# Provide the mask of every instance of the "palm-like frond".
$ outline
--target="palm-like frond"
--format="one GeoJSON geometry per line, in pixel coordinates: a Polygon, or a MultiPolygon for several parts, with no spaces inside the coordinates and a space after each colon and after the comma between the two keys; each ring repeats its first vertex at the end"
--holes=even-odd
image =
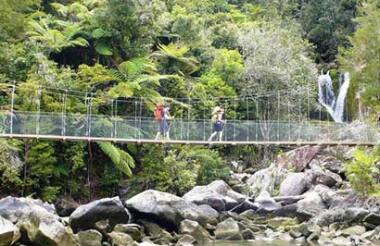
{"type": "Polygon", "coordinates": [[[102,150],[111,160],[116,167],[122,172],[128,176],[132,176],[132,173],[131,168],[135,168],[135,164],[133,159],[128,153],[109,142],[97,142],[97,143],[102,150]]]}
{"type": "Polygon", "coordinates": [[[185,57],[186,54],[189,50],[188,46],[177,44],[170,43],[172,44],[166,45],[159,45],[159,50],[153,53],[152,56],[153,57],[160,59],[161,58],[173,59],[177,61],[181,66],[181,69],[177,72],[180,73],[191,74],[198,70],[199,70],[199,62],[193,57],[185,57]]]}
{"type": "Polygon", "coordinates": [[[30,39],[37,41],[41,43],[49,49],[55,52],[60,51],[65,48],[75,46],[87,46],[88,42],[83,38],[75,36],[81,31],[81,27],[77,24],[61,21],[54,21],[53,24],[63,30],[51,28],[49,26],[50,21],[46,18],[38,21],[32,20],[29,21],[29,30],[27,33],[30,39]]]}

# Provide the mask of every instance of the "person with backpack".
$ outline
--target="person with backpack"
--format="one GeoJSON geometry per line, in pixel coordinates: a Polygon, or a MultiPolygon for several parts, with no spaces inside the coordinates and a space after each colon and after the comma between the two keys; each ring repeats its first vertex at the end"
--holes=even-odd
{"type": "Polygon", "coordinates": [[[213,132],[209,138],[208,141],[210,142],[218,133],[219,137],[219,141],[222,141],[223,130],[225,122],[223,119],[224,109],[218,106],[216,107],[215,107],[212,113],[212,118],[211,118],[213,125],[213,132]]]}
{"type": "Polygon", "coordinates": [[[163,139],[170,140],[169,129],[170,129],[169,120],[172,119],[169,112],[170,108],[170,107],[166,105],[158,104],[155,109],[154,112],[154,114],[155,120],[159,122],[159,130],[157,133],[155,140],[158,140],[161,136],[165,138],[163,139]]]}

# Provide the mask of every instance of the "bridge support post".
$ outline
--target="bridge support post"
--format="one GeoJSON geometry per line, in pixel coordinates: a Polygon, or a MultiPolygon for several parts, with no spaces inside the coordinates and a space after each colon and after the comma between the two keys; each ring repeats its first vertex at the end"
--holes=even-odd
{"type": "Polygon", "coordinates": [[[14,109],[14,105],[15,89],[16,87],[14,83],[12,86],[11,99],[11,103],[10,120],[10,134],[12,138],[13,135],[13,125],[14,109]]]}
{"type": "Polygon", "coordinates": [[[37,114],[36,118],[37,116],[36,123],[36,132],[37,138],[40,132],[40,110],[41,102],[40,104],[41,96],[41,85],[38,86],[37,95],[37,102],[36,100],[37,106],[37,114]]]}
{"type": "Polygon", "coordinates": [[[66,134],[66,108],[67,102],[66,104],[67,98],[67,90],[65,90],[65,94],[63,96],[62,100],[63,100],[61,120],[61,134],[64,138],[66,134]]]}

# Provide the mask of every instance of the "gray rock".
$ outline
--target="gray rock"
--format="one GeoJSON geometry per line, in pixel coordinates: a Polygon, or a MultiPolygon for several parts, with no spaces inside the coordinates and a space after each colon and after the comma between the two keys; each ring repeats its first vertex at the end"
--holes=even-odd
{"type": "Polygon", "coordinates": [[[311,216],[315,216],[317,215],[326,209],[326,208],[321,198],[317,192],[311,191],[312,192],[305,193],[305,198],[297,202],[297,212],[305,214],[309,214],[311,216]]]}
{"type": "Polygon", "coordinates": [[[257,196],[264,191],[266,191],[271,194],[274,192],[276,186],[278,186],[282,181],[285,177],[287,170],[284,169],[279,167],[276,167],[272,165],[271,167],[264,169],[258,171],[254,174],[247,180],[247,184],[250,185],[253,196],[257,196]]]}
{"type": "Polygon", "coordinates": [[[253,220],[257,218],[258,217],[257,213],[253,210],[246,210],[246,211],[240,214],[239,215],[239,220],[253,220]]]}
{"type": "Polygon", "coordinates": [[[182,220],[187,219],[199,222],[200,224],[205,225],[208,223],[213,224],[217,223],[217,218],[212,214],[207,213],[196,205],[190,202],[185,201],[184,199],[168,193],[151,190],[147,190],[137,195],[126,201],[126,205],[129,210],[137,216],[143,218],[156,221],[161,224],[164,224],[169,227],[178,228],[182,220]]]}
{"type": "Polygon", "coordinates": [[[300,172],[304,170],[310,162],[319,152],[321,148],[318,146],[304,146],[288,152],[278,157],[277,162],[276,160],[277,165],[282,166],[289,169],[293,169],[297,172],[300,172]]]}
{"type": "Polygon", "coordinates": [[[342,245],[346,246],[347,245],[351,245],[351,241],[347,238],[341,236],[333,239],[332,240],[331,242],[335,245],[342,245]]]}
{"type": "Polygon", "coordinates": [[[286,205],[279,208],[271,212],[270,214],[274,216],[283,217],[292,217],[296,218],[301,221],[305,221],[310,219],[312,217],[310,214],[302,212],[303,211],[298,211],[298,207],[297,204],[289,204],[291,205],[286,205]]]}
{"type": "Polygon", "coordinates": [[[228,219],[222,222],[218,223],[215,231],[215,235],[216,239],[225,240],[242,240],[242,235],[240,234],[239,227],[237,222],[231,218],[228,219]]]}
{"type": "Polygon", "coordinates": [[[358,208],[352,207],[350,208],[336,208],[328,210],[326,210],[322,212],[314,219],[315,223],[321,226],[328,226],[337,223],[360,223],[365,220],[365,216],[369,215],[369,211],[362,208],[358,208]]]}
{"type": "Polygon", "coordinates": [[[244,240],[251,240],[255,239],[254,233],[251,229],[248,228],[244,229],[241,233],[241,234],[244,240]]]}
{"type": "Polygon", "coordinates": [[[21,235],[19,230],[12,222],[1,217],[0,218],[0,245],[11,245],[19,239],[21,235]]]}
{"type": "Polygon", "coordinates": [[[356,225],[354,226],[352,226],[347,228],[343,230],[342,231],[342,235],[348,236],[353,235],[361,235],[366,232],[366,228],[364,226],[356,225]]]}
{"type": "Polygon", "coordinates": [[[117,232],[121,232],[129,235],[136,241],[141,241],[142,239],[142,229],[140,225],[136,224],[118,224],[114,227],[113,231],[117,232]]]}
{"type": "Polygon", "coordinates": [[[285,180],[281,183],[280,187],[280,191],[279,195],[282,196],[292,196],[301,195],[306,189],[308,184],[307,183],[306,175],[303,173],[291,173],[286,176],[285,180]]]}
{"type": "Polygon", "coordinates": [[[210,206],[218,211],[223,211],[228,210],[234,207],[247,198],[246,196],[238,193],[232,190],[225,182],[221,180],[214,181],[206,186],[197,186],[185,194],[183,197],[186,201],[195,203],[196,205],[206,204],[210,206]]]}
{"type": "Polygon", "coordinates": [[[281,196],[273,197],[274,200],[282,205],[282,206],[296,203],[297,202],[300,200],[304,199],[306,197],[303,195],[298,195],[294,196],[281,196]]]}
{"type": "Polygon", "coordinates": [[[196,241],[195,238],[190,235],[184,234],[186,235],[184,235],[177,241],[176,246],[193,246],[196,241]]]}
{"type": "Polygon", "coordinates": [[[130,235],[124,233],[118,232],[114,232],[114,231],[110,233],[108,233],[108,235],[112,241],[112,245],[115,246],[137,246],[138,244],[134,241],[130,235]]]}
{"type": "Polygon", "coordinates": [[[187,220],[182,221],[180,225],[180,230],[178,231],[182,234],[188,234],[192,236],[196,240],[199,245],[203,245],[208,244],[212,242],[211,237],[207,231],[207,230],[202,227],[198,222],[189,220],[185,219],[187,220]]]}
{"type": "Polygon", "coordinates": [[[21,198],[7,197],[0,200],[0,216],[1,216],[9,220],[15,224],[16,223],[23,235],[32,243],[36,245],[77,245],[78,241],[70,229],[64,226],[57,215],[54,206],[43,202],[42,201],[29,198],[21,198]]]}
{"type": "Polygon", "coordinates": [[[84,231],[81,231],[77,234],[78,236],[79,241],[80,245],[85,246],[101,246],[102,244],[102,234],[99,232],[95,230],[88,230],[84,231]]]}
{"type": "Polygon", "coordinates": [[[69,221],[71,228],[76,232],[80,230],[84,230],[91,229],[95,228],[95,222],[102,220],[107,219],[112,226],[116,224],[123,223],[128,223],[130,218],[129,213],[122,203],[118,196],[111,198],[105,198],[91,202],[87,204],[79,206],[71,215],[69,221]]]}
{"type": "Polygon", "coordinates": [[[281,207],[281,205],[274,200],[267,191],[264,191],[260,193],[260,194],[255,200],[254,204],[257,208],[258,211],[262,211],[267,212],[273,211],[281,207]]]}
{"type": "Polygon", "coordinates": [[[0,200],[0,216],[10,221],[15,224],[19,221],[19,219],[27,218],[32,211],[44,211],[52,216],[54,216],[58,219],[56,211],[53,205],[46,203],[42,202],[41,200],[28,198],[18,198],[9,196],[0,200]]]}
{"type": "Polygon", "coordinates": [[[281,227],[292,226],[297,224],[297,222],[294,218],[280,217],[273,217],[275,218],[271,218],[267,220],[268,227],[269,227],[273,229],[277,229],[281,227]]]}
{"type": "Polygon", "coordinates": [[[105,220],[100,220],[96,222],[94,226],[96,230],[100,231],[101,233],[106,234],[110,232],[111,232],[112,228],[110,224],[108,219],[103,219],[105,220]]]}
{"type": "Polygon", "coordinates": [[[357,208],[353,207],[354,208],[347,208],[345,211],[344,218],[345,222],[350,223],[359,223],[363,221],[365,217],[369,214],[369,211],[365,209],[361,208],[357,208]]]}
{"type": "Polygon", "coordinates": [[[248,210],[257,210],[258,208],[255,204],[247,199],[245,200],[238,205],[234,207],[234,208],[229,211],[234,212],[241,214],[239,213],[241,213],[248,210]]]}
{"type": "Polygon", "coordinates": [[[78,239],[74,236],[72,231],[70,228],[66,227],[60,222],[58,217],[48,212],[44,209],[40,208],[40,210],[34,210],[29,213],[28,217],[25,217],[18,222],[17,225],[22,232],[26,232],[26,235],[30,241],[34,244],[43,246],[47,245],[52,246],[70,246],[79,245],[78,239]]]}
{"type": "Polygon", "coordinates": [[[62,197],[64,198],[60,198],[55,204],[55,206],[57,209],[59,216],[66,217],[64,216],[69,216],[74,210],[80,206],[81,205],[72,199],[73,198],[67,197],[62,197]]]}
{"type": "Polygon", "coordinates": [[[307,170],[307,172],[306,172],[310,179],[312,184],[316,185],[319,184],[326,185],[324,186],[330,187],[334,186],[343,182],[339,175],[328,170],[323,170],[319,165],[314,162],[313,161],[310,165],[311,169],[307,170]]]}
{"type": "Polygon", "coordinates": [[[319,184],[314,187],[313,191],[318,193],[322,199],[322,201],[327,205],[325,206],[330,207],[332,203],[332,202],[335,198],[336,194],[337,193],[328,187],[324,185],[320,184],[319,184]]]}
{"type": "Polygon", "coordinates": [[[379,226],[380,224],[380,214],[371,213],[369,214],[364,218],[364,222],[377,226],[379,226]]]}

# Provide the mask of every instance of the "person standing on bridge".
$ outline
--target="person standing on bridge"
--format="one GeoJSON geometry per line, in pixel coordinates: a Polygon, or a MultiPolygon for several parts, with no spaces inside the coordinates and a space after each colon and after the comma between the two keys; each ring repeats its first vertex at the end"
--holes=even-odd
{"type": "Polygon", "coordinates": [[[218,106],[216,107],[215,107],[212,113],[212,118],[211,118],[213,125],[213,132],[209,138],[208,141],[210,142],[218,133],[219,141],[222,141],[223,130],[225,122],[223,119],[224,109],[218,106]]]}
{"type": "Polygon", "coordinates": [[[158,104],[155,109],[154,114],[156,122],[157,121],[159,121],[159,131],[156,136],[155,140],[158,140],[162,135],[166,140],[170,140],[170,136],[169,132],[170,128],[169,120],[172,119],[172,118],[169,111],[170,109],[171,108],[167,105],[158,104]]]}

